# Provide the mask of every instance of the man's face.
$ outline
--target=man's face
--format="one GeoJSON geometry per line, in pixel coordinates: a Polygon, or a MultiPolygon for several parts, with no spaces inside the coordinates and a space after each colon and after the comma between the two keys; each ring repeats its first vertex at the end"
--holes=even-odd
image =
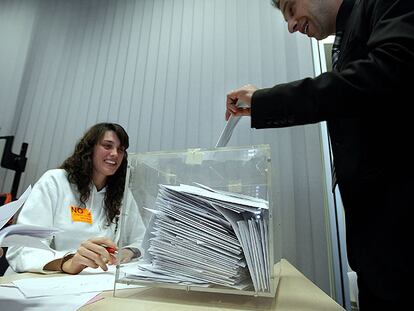
{"type": "Polygon", "coordinates": [[[336,17],[339,7],[343,0],[280,0],[280,9],[288,25],[289,32],[293,33],[297,31],[319,40],[323,39],[335,32],[336,17]]]}

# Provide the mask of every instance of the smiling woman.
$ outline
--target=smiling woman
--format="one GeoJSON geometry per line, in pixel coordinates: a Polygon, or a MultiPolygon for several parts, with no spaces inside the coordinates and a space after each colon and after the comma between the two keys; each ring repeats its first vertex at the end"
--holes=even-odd
{"type": "Polygon", "coordinates": [[[93,173],[92,178],[95,185],[99,190],[105,186],[107,177],[115,174],[122,162],[124,158],[125,151],[125,147],[121,145],[121,143],[117,135],[114,131],[106,131],[104,135],[100,141],[94,146],[93,157],[93,173]]]}
{"type": "MultiPolygon", "coordinates": [[[[42,272],[46,270],[61,271],[72,274],[77,274],[87,267],[108,269],[107,264],[114,264],[116,260],[115,256],[107,251],[109,247],[116,251],[119,238],[118,221],[124,195],[125,179],[127,164],[127,149],[129,145],[128,135],[120,125],[112,123],[100,123],[91,127],[78,142],[72,155],[64,161],[60,168],[47,171],[35,185],[18,218],[18,223],[32,224],[60,228],[63,232],[51,240],[45,241],[55,252],[24,247],[12,247],[8,249],[7,258],[11,267],[18,272],[30,271],[35,272],[42,272]]],[[[125,210],[136,211],[133,215],[128,215],[127,228],[131,233],[129,241],[124,241],[122,245],[129,245],[120,251],[122,260],[127,261],[141,254],[140,247],[145,228],[137,207],[130,206],[125,210]]],[[[132,205],[136,204],[128,190],[125,204],[132,205]]]]}
{"type": "Polygon", "coordinates": [[[73,155],[66,159],[60,168],[68,172],[68,178],[71,183],[76,185],[80,194],[80,202],[85,205],[91,194],[91,181],[98,191],[101,191],[106,185],[105,208],[108,222],[112,222],[117,213],[123,196],[127,163],[127,154],[125,150],[129,147],[129,138],[126,132],[120,125],[112,123],[100,123],[91,127],[80,140],[76,146],[73,155]],[[113,165],[114,160],[116,160],[117,165],[113,165]]]}
{"type": "Polygon", "coordinates": [[[106,131],[103,138],[95,145],[93,153],[93,173],[92,178],[95,185],[99,190],[105,186],[107,177],[115,174],[119,167],[124,157],[125,151],[125,147],[121,145],[120,141],[117,135],[114,131],[106,131]]]}

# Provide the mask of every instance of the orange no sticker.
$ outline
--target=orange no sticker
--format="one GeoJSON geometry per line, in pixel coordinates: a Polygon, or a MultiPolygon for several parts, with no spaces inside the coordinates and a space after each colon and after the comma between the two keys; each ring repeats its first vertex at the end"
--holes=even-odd
{"type": "Polygon", "coordinates": [[[79,207],[75,206],[71,206],[71,215],[72,221],[77,222],[83,222],[87,223],[92,224],[92,215],[90,211],[86,208],[79,207]]]}

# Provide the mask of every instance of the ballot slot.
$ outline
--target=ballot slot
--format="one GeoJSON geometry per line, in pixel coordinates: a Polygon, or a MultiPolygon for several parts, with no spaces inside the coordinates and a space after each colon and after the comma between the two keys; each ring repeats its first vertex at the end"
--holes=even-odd
{"type": "MultiPolygon", "coordinates": [[[[132,153],[128,155],[127,187],[132,193],[147,228],[143,244],[144,256],[131,265],[118,265],[116,269],[114,291],[116,297],[117,284],[134,284],[156,287],[176,288],[191,291],[200,291],[269,297],[274,297],[278,284],[280,272],[275,264],[281,260],[279,238],[279,210],[274,205],[271,199],[271,164],[270,149],[268,145],[257,146],[205,149],[164,152],[132,153]]],[[[129,214],[125,209],[121,214],[120,241],[126,241],[122,218],[129,214]]]]}

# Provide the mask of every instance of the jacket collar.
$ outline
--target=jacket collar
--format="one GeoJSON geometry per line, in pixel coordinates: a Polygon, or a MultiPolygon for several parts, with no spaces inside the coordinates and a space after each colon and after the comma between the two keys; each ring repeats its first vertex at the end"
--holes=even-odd
{"type": "Polygon", "coordinates": [[[355,0],[343,0],[343,1],[339,9],[336,21],[336,32],[341,31],[343,32],[345,30],[347,22],[348,21],[352,11],[352,9],[355,3],[355,0]]]}

